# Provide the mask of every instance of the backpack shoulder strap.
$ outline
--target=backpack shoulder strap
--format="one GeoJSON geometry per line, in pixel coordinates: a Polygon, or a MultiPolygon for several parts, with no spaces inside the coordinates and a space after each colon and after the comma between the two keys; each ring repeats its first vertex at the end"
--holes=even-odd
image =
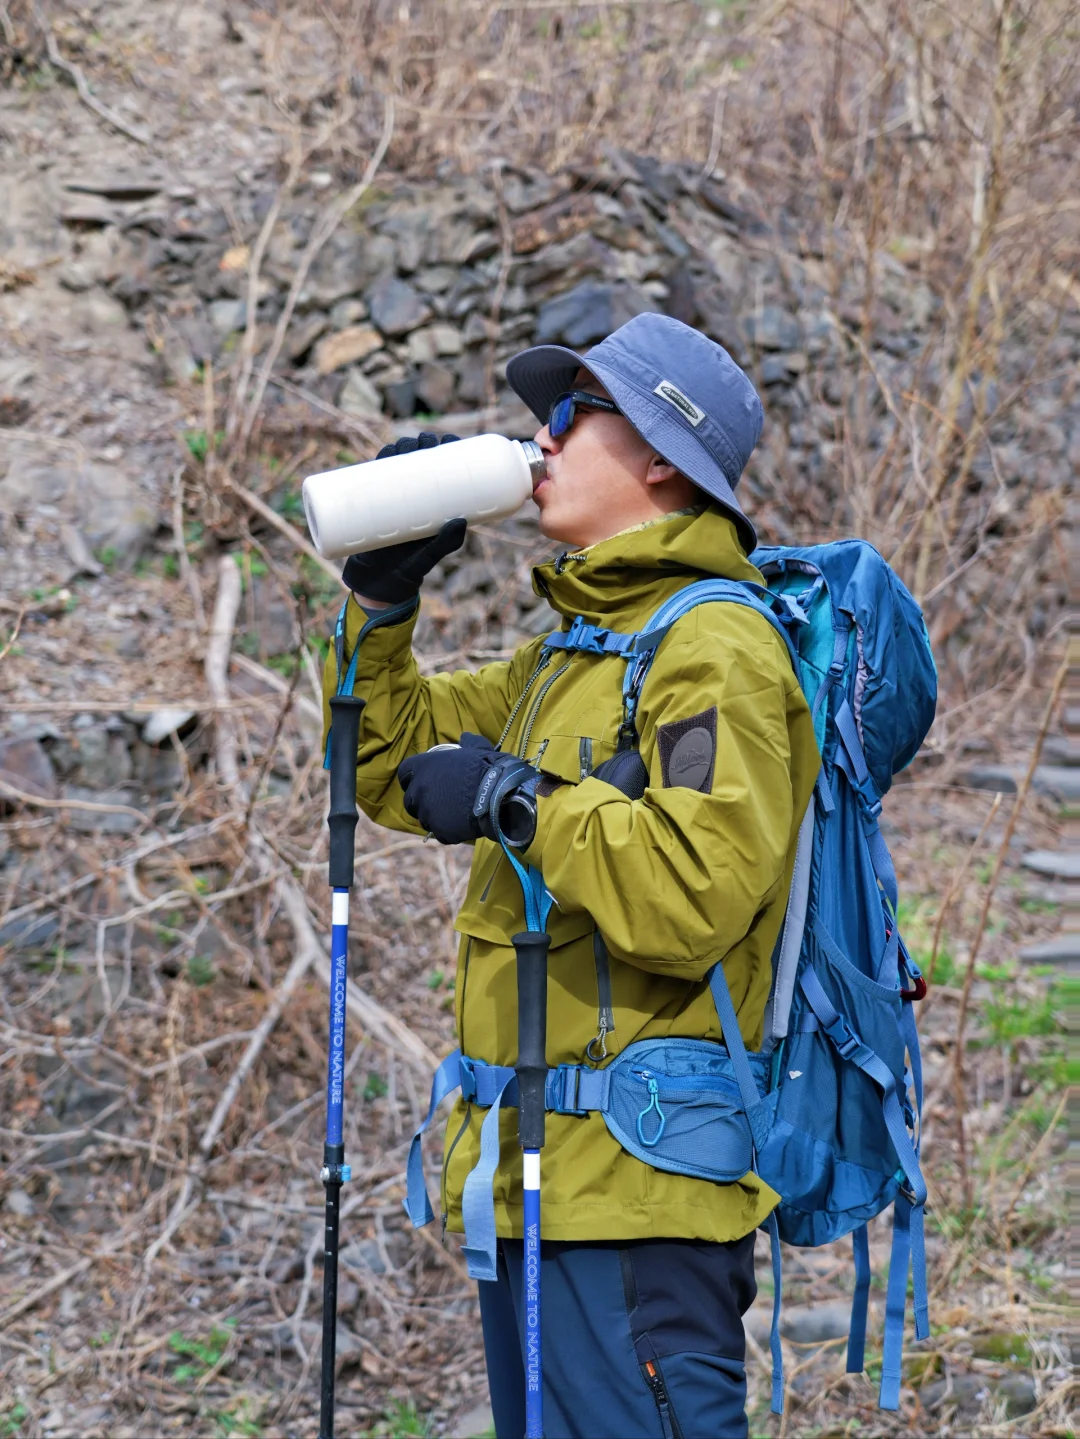
{"type": "Polygon", "coordinates": [[[624,727],[632,727],[641,690],[655,656],[658,644],[677,621],[700,604],[712,602],[736,603],[755,611],[770,623],[784,641],[797,677],[800,673],[797,651],[788,630],[792,627],[806,622],[806,614],[790,596],[772,594],[761,586],[748,582],[717,578],[694,582],[675,594],[654,613],[639,636],[636,651],[624,656],[628,662],[623,684],[624,727]]]}

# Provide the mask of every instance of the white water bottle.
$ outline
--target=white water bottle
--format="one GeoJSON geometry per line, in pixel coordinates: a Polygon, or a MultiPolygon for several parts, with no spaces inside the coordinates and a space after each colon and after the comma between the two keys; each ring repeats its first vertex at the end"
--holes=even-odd
{"type": "Polygon", "coordinates": [[[532,494],[535,483],[547,473],[543,452],[533,440],[516,441],[492,433],[313,475],[306,478],[301,491],[310,535],[319,553],[330,560],[436,534],[447,520],[461,517],[470,522],[499,519],[514,512],[532,494]]]}

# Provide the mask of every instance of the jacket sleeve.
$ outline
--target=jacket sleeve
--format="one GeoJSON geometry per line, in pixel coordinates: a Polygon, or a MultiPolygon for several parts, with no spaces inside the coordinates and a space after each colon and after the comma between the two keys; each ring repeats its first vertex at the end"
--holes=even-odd
{"type": "MultiPolygon", "coordinates": [[[[465,731],[479,734],[497,743],[529,659],[542,642],[527,646],[509,662],[491,663],[474,672],[463,670],[424,678],[420,673],[410,646],[419,606],[399,606],[369,618],[351,595],[347,603],[343,653],[347,660],[359,643],[353,693],[365,700],[358,753],[357,800],[367,817],[387,827],[421,834],[424,830],[404,811],[402,791],[395,775],[401,760],[440,743],[457,742],[465,731]]],[[[323,745],[330,725],[329,697],[337,691],[338,657],[332,648],[323,669],[323,745]]]]}
{"type": "Polygon", "coordinates": [[[637,719],[641,753],[650,774],[644,798],[634,801],[596,777],[539,798],[537,834],[525,857],[540,868],[550,891],[563,911],[586,909],[591,914],[614,956],[649,971],[697,981],[745,937],[782,887],[799,825],[819,764],[809,713],[783,644],[761,617],[731,605],[703,605],[681,619],[660,647],[642,692],[637,719]],[[671,782],[679,776],[665,773],[664,753],[692,719],[710,729],[715,706],[715,753],[708,793],[671,782]]]}

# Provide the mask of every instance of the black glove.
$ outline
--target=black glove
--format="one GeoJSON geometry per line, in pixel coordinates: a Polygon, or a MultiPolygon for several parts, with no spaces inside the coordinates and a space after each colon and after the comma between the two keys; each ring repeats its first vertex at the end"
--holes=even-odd
{"type": "Polygon", "coordinates": [[[496,838],[493,815],[498,813],[500,826],[509,844],[525,848],[535,834],[535,802],[531,796],[540,777],[539,772],[517,757],[500,752],[480,735],[465,733],[457,747],[434,749],[405,759],[398,767],[397,777],[403,788],[405,810],[442,844],[470,843],[481,837],[496,838]]]}
{"type": "MultiPolygon", "coordinates": [[[[358,594],[391,604],[398,604],[415,597],[422,581],[440,560],[462,546],[466,531],[466,520],[455,519],[446,522],[436,535],[352,555],[345,564],[342,575],[345,584],[358,594]]],[[[431,432],[423,432],[417,437],[407,437],[381,449],[375,458],[382,459],[394,455],[408,454],[458,440],[456,435],[444,435],[441,439],[431,432]]]]}

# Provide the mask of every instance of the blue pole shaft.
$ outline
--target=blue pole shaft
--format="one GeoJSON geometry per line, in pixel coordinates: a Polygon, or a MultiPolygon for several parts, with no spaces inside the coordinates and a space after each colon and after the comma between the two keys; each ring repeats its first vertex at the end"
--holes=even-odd
{"type": "Polygon", "coordinates": [[[524,1230],[523,1288],[525,1332],[525,1390],[526,1439],[543,1439],[541,1311],[540,1252],[540,1151],[526,1148],[523,1152],[524,1186],[523,1212],[524,1230]]]}

